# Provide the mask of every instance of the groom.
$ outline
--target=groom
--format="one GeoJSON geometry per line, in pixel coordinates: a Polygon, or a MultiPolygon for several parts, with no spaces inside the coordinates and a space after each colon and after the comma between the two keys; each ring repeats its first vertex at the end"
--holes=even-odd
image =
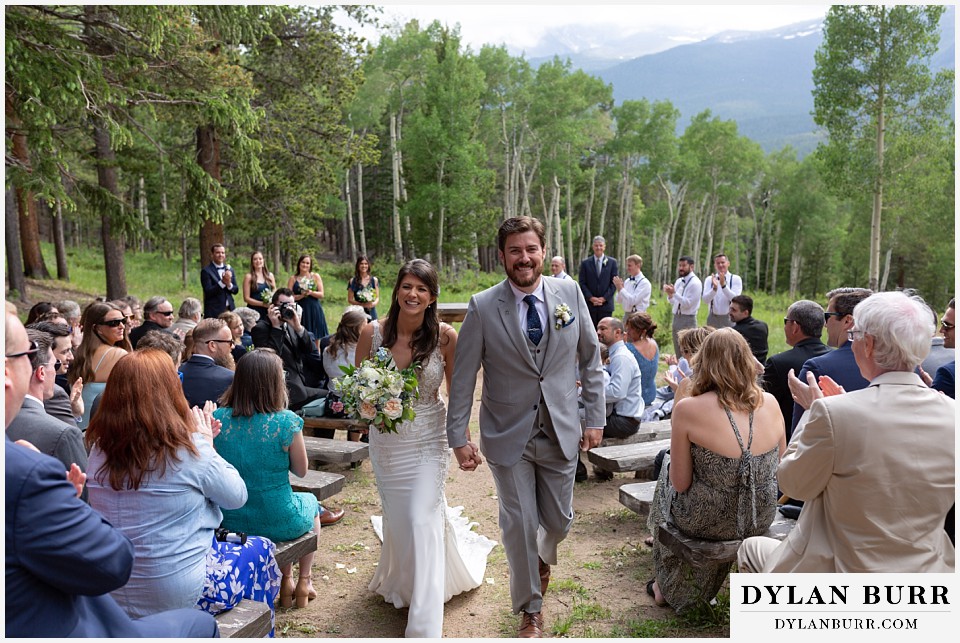
{"type": "Polygon", "coordinates": [[[508,279],[471,298],[456,350],[447,423],[448,439],[462,470],[473,471],[482,461],[475,444],[468,441],[468,426],[479,367],[484,370],[480,415],[481,442],[496,484],[500,507],[499,520],[509,568],[513,612],[523,612],[520,638],[542,637],[543,624],[541,608],[552,565],[557,563],[557,545],[565,538],[573,522],[573,485],[579,449],[586,450],[600,444],[605,418],[603,383],[598,340],[582,295],[576,281],[541,278],[546,243],[542,222],[526,216],[505,220],[498,231],[499,256],[508,279]],[[577,389],[578,368],[586,414],[586,431],[580,430],[577,389]]]}

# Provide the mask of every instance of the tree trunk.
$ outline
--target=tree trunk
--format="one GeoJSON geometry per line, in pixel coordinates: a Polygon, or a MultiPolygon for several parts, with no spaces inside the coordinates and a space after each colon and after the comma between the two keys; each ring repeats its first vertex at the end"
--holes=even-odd
{"type": "Polygon", "coordinates": [[[873,198],[873,208],[871,224],[869,272],[869,282],[868,287],[874,291],[878,291],[879,279],[879,267],[881,236],[881,221],[883,198],[885,115],[885,87],[882,83],[879,90],[876,135],[876,154],[877,162],[876,179],[873,198]]]}
{"type": "Polygon", "coordinates": [[[801,246],[799,233],[795,231],[792,247],[790,267],[789,292],[789,299],[795,300],[801,278],[802,258],[800,251],[801,246]]]}
{"type": "Polygon", "coordinates": [[[401,193],[400,178],[399,155],[397,140],[397,119],[395,114],[390,114],[390,145],[392,164],[393,194],[392,215],[392,219],[394,250],[394,260],[399,264],[403,264],[403,251],[399,207],[401,193]]]}
{"type": "Polygon", "coordinates": [[[887,252],[885,254],[885,258],[882,279],[880,282],[879,291],[881,292],[886,291],[890,268],[891,259],[892,253],[892,248],[888,248],[887,252]]]}
{"type": "MultiPolygon", "coordinates": [[[[443,245],[445,217],[445,208],[444,197],[441,196],[439,207],[439,213],[437,229],[436,258],[436,265],[438,269],[442,267],[443,263],[443,245]]],[[[442,160],[438,172],[438,186],[442,196],[444,189],[443,185],[445,176],[445,160],[442,160]]]]}
{"type": "Polygon", "coordinates": [[[362,163],[357,163],[357,231],[359,239],[361,254],[368,257],[365,233],[364,202],[363,175],[363,167],[362,163]]]}
{"type": "MultiPolygon", "coordinates": [[[[122,207],[118,204],[104,204],[104,210],[101,214],[101,239],[103,246],[106,281],[106,295],[108,300],[120,299],[127,295],[124,259],[124,244],[122,236],[116,237],[113,232],[111,209],[122,207]]],[[[94,118],[94,136],[98,183],[100,188],[110,195],[103,200],[112,197],[119,202],[119,192],[115,153],[110,145],[110,136],[105,124],[100,118],[94,118]]]]}
{"type": "MultiPolygon", "coordinates": [[[[220,173],[220,143],[214,125],[206,125],[197,128],[197,158],[199,166],[219,183],[221,178],[220,173]]],[[[201,225],[199,237],[200,251],[199,255],[201,264],[204,262],[204,258],[208,256],[213,245],[224,243],[223,223],[217,223],[206,218],[201,225]]]]}
{"type": "MultiPolygon", "coordinates": [[[[34,278],[47,279],[51,276],[45,265],[40,247],[39,226],[37,216],[36,202],[32,191],[16,186],[15,194],[19,217],[20,240],[24,275],[34,278]]],[[[7,132],[12,144],[12,155],[17,163],[28,173],[31,166],[26,136],[20,128],[21,123],[14,106],[13,88],[7,85],[5,108],[7,120],[7,132]]]]}
{"type": "Polygon", "coordinates": [[[566,229],[566,235],[565,244],[560,244],[564,247],[558,249],[558,254],[563,253],[568,256],[572,255],[573,239],[572,221],[574,214],[573,208],[572,185],[572,181],[569,181],[567,187],[567,206],[566,229]]]}
{"type": "MultiPolygon", "coordinates": [[[[144,176],[139,176],[138,189],[139,194],[138,205],[138,212],[145,232],[149,233],[150,229],[150,223],[148,210],[144,176]]],[[[152,246],[148,233],[141,235],[141,251],[148,250],[152,250],[152,246]]]]}
{"type": "Polygon", "coordinates": [[[53,238],[56,257],[57,269],[57,279],[64,281],[69,281],[69,272],[66,255],[65,247],[62,208],[62,200],[56,199],[56,207],[53,216],[53,238]]]}
{"type": "Polygon", "coordinates": [[[19,218],[17,208],[17,199],[14,189],[8,189],[6,193],[5,208],[5,245],[8,273],[8,284],[11,291],[16,291],[21,302],[26,301],[26,282],[19,243],[19,218]]]}
{"type": "Polygon", "coordinates": [[[348,167],[345,174],[344,187],[344,195],[346,206],[346,235],[349,241],[350,253],[351,261],[355,263],[357,258],[357,246],[353,220],[353,211],[350,185],[351,183],[351,169],[348,167]]]}

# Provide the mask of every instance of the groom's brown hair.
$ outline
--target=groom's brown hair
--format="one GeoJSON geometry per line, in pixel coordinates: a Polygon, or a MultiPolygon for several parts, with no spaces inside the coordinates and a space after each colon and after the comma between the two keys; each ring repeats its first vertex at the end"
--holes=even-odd
{"type": "Polygon", "coordinates": [[[545,249],[545,231],[543,223],[537,219],[525,216],[511,218],[504,221],[501,225],[498,232],[498,245],[500,252],[504,251],[507,237],[513,234],[522,233],[532,230],[537,234],[541,247],[545,249]]]}

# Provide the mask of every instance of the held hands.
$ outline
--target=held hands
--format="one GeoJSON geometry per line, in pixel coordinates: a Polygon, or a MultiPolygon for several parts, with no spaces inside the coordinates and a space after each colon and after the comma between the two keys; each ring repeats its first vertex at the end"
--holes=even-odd
{"type": "Polygon", "coordinates": [[[454,448],[454,453],[457,459],[460,469],[464,471],[474,471],[483,462],[478,448],[476,444],[468,441],[467,444],[460,447],[454,448]]]}
{"type": "Polygon", "coordinates": [[[74,417],[81,417],[84,413],[85,408],[82,396],[83,382],[82,377],[78,377],[71,388],[70,397],[71,411],[74,417]]]}
{"type": "Polygon", "coordinates": [[[580,441],[580,450],[585,452],[600,445],[603,437],[603,429],[592,428],[585,430],[580,441]]]}

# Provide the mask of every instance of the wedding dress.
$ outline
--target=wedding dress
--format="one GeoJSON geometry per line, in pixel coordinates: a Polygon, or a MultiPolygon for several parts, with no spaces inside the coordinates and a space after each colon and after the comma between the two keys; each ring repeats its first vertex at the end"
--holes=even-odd
{"type": "MultiPolygon", "coordinates": [[[[444,603],[455,595],[479,586],[483,579],[487,556],[496,543],[470,529],[475,525],[460,515],[463,507],[447,508],[444,487],[451,454],[448,447],[445,424],[445,406],[438,393],[444,378],[444,362],[439,346],[423,365],[418,379],[420,398],[414,402],[415,420],[399,423],[397,434],[382,434],[372,428],[370,432],[370,453],[384,516],[372,516],[374,528],[383,543],[379,564],[369,587],[398,608],[409,607],[406,637],[441,638],[444,603]]],[[[374,320],[373,351],[378,350],[382,340],[379,323],[374,320]]]]}

